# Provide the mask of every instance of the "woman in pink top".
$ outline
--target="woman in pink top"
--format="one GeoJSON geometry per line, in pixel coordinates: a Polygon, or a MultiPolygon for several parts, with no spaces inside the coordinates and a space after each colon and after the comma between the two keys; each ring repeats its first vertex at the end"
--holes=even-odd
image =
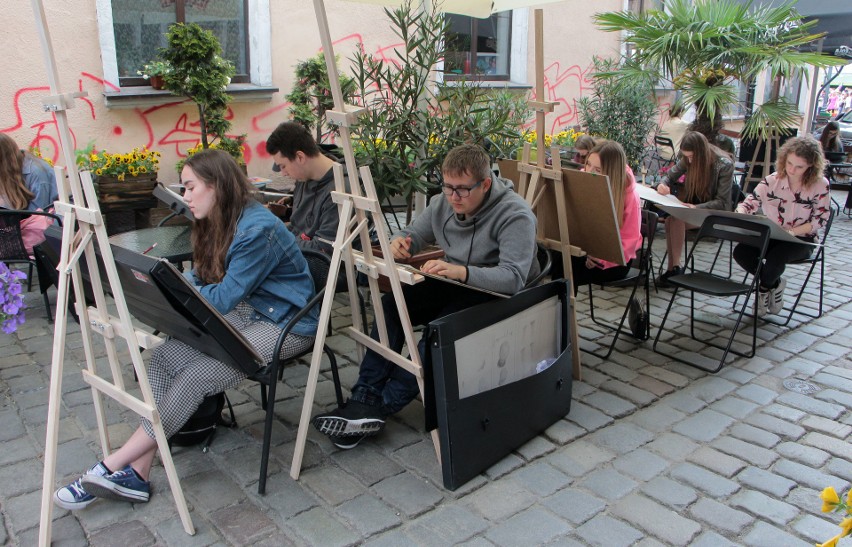
{"type": "Polygon", "coordinates": [[[631,169],[627,166],[625,153],[621,145],[613,141],[605,141],[592,148],[587,157],[584,171],[608,176],[615,210],[619,212],[618,221],[624,258],[628,265],[623,266],[590,256],[580,257],[571,256],[575,295],[580,285],[618,280],[623,278],[629,273],[629,261],[635,258],[642,242],[640,201],[635,189],[635,178],[631,169]]]}
{"type": "MultiPolygon", "coordinates": [[[[764,215],[784,228],[788,233],[807,243],[816,243],[820,231],[827,223],[830,212],[829,184],[823,175],[825,164],[824,156],[820,143],[810,135],[790,139],[779,149],[775,173],[768,176],[757,185],[754,190],[736,209],[739,213],[754,214],[761,210],[764,215]]],[[[783,307],[783,293],[786,283],[782,277],[786,264],[810,257],[814,247],[810,245],[774,240],[770,240],[765,263],[760,272],[760,284],[758,296],[758,314],[779,313],[783,307]]],[[[740,244],[734,250],[734,257],[738,264],[751,273],[757,270],[758,249],[740,244]]]]}

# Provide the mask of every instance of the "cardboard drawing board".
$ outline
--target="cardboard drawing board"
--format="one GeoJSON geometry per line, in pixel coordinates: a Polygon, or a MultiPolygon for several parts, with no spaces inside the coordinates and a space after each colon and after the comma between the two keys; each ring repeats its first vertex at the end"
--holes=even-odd
{"type": "MultiPolygon", "coordinates": [[[[625,264],[616,214],[607,177],[571,169],[562,169],[565,193],[566,209],[571,245],[579,248],[589,255],[621,265],[625,264]]],[[[549,240],[560,241],[555,196],[551,193],[539,201],[537,211],[538,222],[543,224],[544,237],[549,240]]]]}

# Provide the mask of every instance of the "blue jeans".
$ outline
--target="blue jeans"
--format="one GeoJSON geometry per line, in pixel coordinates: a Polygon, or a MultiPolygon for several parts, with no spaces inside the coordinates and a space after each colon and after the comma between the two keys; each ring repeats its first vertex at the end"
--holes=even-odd
{"type": "MultiPolygon", "coordinates": [[[[359,377],[352,389],[351,399],[373,406],[379,406],[383,415],[390,415],[400,411],[418,395],[419,388],[414,375],[368,349],[360,366],[359,377]]],[[[489,294],[428,278],[414,286],[403,285],[403,292],[412,325],[425,325],[438,318],[496,298],[489,294]]],[[[386,293],[381,298],[388,334],[388,347],[397,353],[401,351],[405,340],[395,301],[392,293],[386,293]]],[[[431,366],[425,359],[425,333],[418,346],[423,366],[431,366]]],[[[379,341],[377,328],[374,323],[370,338],[379,341]]]]}

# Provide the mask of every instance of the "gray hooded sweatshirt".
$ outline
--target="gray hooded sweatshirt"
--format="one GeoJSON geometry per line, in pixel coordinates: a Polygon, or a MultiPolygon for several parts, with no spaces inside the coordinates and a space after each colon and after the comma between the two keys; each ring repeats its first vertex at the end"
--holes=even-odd
{"type": "Polygon", "coordinates": [[[512,182],[495,176],[488,194],[477,212],[464,218],[456,214],[443,195],[433,197],[428,206],[408,227],[396,233],[394,237],[411,237],[412,241],[410,251],[413,255],[428,245],[436,244],[446,252],[445,260],[449,263],[466,266],[468,270],[468,284],[488,290],[511,295],[521,290],[528,279],[532,279],[539,271],[536,242],[536,219],[529,206],[523,198],[514,192],[512,182]]]}

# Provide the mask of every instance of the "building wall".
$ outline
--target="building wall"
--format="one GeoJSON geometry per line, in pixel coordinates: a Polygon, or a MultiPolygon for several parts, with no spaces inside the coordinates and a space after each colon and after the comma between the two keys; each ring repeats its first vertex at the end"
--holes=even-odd
{"type": "MultiPolygon", "coordinates": [[[[103,91],[118,91],[117,82],[105,81],[98,35],[97,13],[94,0],[43,0],[63,92],[86,91],[89,96],[77,100],[75,108],[67,111],[75,148],[83,148],[92,141],[98,149],[121,153],[141,145],[163,152],[160,181],[176,182],[178,178],[172,167],[181,155],[198,140],[196,107],[179,101],[154,106],[118,109],[106,107],[103,91]]],[[[23,147],[38,147],[46,157],[62,163],[55,118],[42,110],[41,100],[49,94],[48,79],[31,3],[26,0],[6,0],[0,8],[7,30],[0,39],[5,54],[0,60],[0,131],[9,134],[23,147]]],[[[574,102],[589,91],[592,55],[617,55],[620,47],[618,35],[596,31],[590,17],[597,11],[622,9],[622,0],[606,0],[582,3],[574,0],[544,6],[544,53],[545,99],[559,102],[556,112],[547,116],[548,133],[579,123],[574,102]]],[[[270,2],[273,86],[280,88],[270,101],[232,103],[233,134],[248,133],[247,161],[250,175],[269,176],[271,164],[264,149],[266,135],[288,116],[284,95],[292,88],[294,64],[321,51],[313,3],[289,0],[270,2]]],[[[369,5],[332,0],[325,2],[331,35],[344,72],[356,46],[378,55],[391,56],[398,39],[391,33],[381,8],[369,5]]],[[[535,84],[533,15],[530,9],[527,43],[527,83],[535,84]]]]}

